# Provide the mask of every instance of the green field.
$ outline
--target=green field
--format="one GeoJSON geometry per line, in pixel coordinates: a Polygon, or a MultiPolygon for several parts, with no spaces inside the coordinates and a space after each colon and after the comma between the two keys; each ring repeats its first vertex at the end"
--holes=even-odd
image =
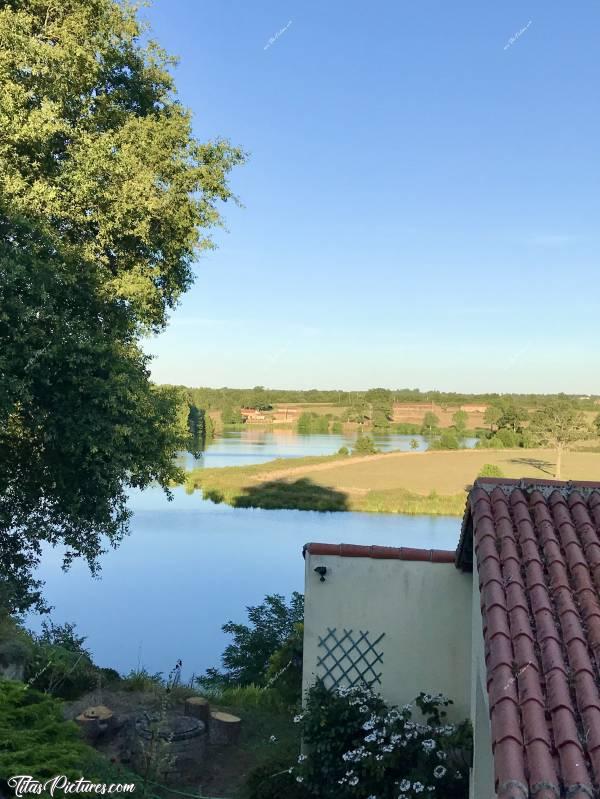
{"type": "MultiPolygon", "coordinates": [[[[510,450],[469,450],[379,454],[362,457],[333,456],[283,460],[253,466],[195,470],[188,475],[187,484],[189,490],[200,487],[207,498],[240,507],[289,508],[323,510],[445,514],[460,515],[464,511],[465,493],[486,463],[498,466],[506,477],[536,477],[542,479],[552,479],[554,475],[555,452],[545,449],[514,449],[510,450]]],[[[600,454],[595,452],[566,452],[563,457],[562,479],[585,480],[600,480],[600,454]]]]}

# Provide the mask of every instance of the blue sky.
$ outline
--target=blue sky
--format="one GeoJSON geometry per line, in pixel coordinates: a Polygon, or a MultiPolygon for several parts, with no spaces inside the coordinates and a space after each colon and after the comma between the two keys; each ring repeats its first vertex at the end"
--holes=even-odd
{"type": "Polygon", "coordinates": [[[196,284],[174,313],[168,330],[144,345],[155,358],[151,371],[156,381],[215,386],[330,387],[357,389],[378,386],[467,391],[535,391],[600,392],[600,352],[598,331],[600,180],[600,6],[588,0],[576,4],[512,1],[500,3],[392,0],[369,3],[306,0],[248,3],[237,0],[157,0],[144,12],[156,39],[181,60],[175,72],[180,98],[193,111],[195,134],[201,139],[224,135],[250,152],[249,162],[233,174],[232,183],[245,208],[223,207],[229,232],[216,234],[218,249],[199,258],[196,284]]]}

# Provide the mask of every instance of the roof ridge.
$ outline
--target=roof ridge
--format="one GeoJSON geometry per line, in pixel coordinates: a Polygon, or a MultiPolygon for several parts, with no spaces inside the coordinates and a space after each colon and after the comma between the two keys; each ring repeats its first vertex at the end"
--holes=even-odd
{"type": "Polygon", "coordinates": [[[376,559],[390,559],[438,563],[455,563],[455,550],[424,549],[405,547],[380,546],[376,545],[335,544],[312,542],[304,545],[303,550],[303,557],[308,553],[314,555],[325,555],[345,557],[366,557],[376,559]]]}

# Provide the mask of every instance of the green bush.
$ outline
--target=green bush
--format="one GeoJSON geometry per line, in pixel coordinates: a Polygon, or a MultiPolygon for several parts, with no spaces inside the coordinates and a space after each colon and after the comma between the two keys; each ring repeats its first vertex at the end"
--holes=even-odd
{"type": "Polygon", "coordinates": [[[152,692],[164,686],[164,681],[162,672],[158,672],[153,674],[149,673],[145,668],[141,667],[129,672],[126,676],[122,678],[122,686],[125,690],[134,692],[152,692]]]}
{"type": "Polygon", "coordinates": [[[500,468],[500,467],[495,464],[486,463],[482,467],[479,473],[478,477],[494,477],[503,478],[504,474],[500,468]]]}
{"type": "Polygon", "coordinates": [[[413,706],[407,705],[400,709],[387,706],[382,698],[366,687],[327,689],[320,680],[308,692],[305,711],[294,719],[300,723],[305,752],[300,757],[292,772],[299,784],[305,787],[309,795],[325,799],[363,799],[369,796],[385,799],[418,796],[422,799],[464,799],[468,794],[469,765],[472,751],[472,732],[468,720],[459,725],[447,724],[445,708],[452,702],[441,695],[420,694],[415,703],[426,723],[417,723],[412,720],[413,706]]]}
{"type": "Polygon", "coordinates": [[[295,777],[290,772],[290,762],[284,758],[276,756],[252,770],[249,774],[246,782],[244,796],[248,799],[291,799],[309,799],[309,795],[303,785],[297,782],[295,777]]]}
{"type": "Polygon", "coordinates": [[[26,665],[33,655],[34,644],[31,636],[8,615],[0,615],[0,666],[5,667],[9,667],[13,665],[26,665]]]}
{"type": "Polygon", "coordinates": [[[302,671],[304,626],[301,621],[295,625],[293,633],[288,639],[271,657],[266,676],[266,684],[280,699],[284,706],[293,707],[300,703],[302,687],[302,671]]]}
{"type": "Polygon", "coordinates": [[[198,685],[205,688],[221,690],[229,686],[248,685],[265,685],[266,675],[270,665],[270,658],[296,634],[297,625],[303,621],[304,607],[304,596],[295,591],[288,602],[281,594],[266,595],[262,604],[246,607],[249,624],[237,623],[231,620],[224,624],[221,629],[233,637],[233,641],[226,646],[221,659],[226,671],[222,672],[214,668],[209,668],[205,674],[196,678],[198,685]]]}
{"type": "Polygon", "coordinates": [[[341,446],[343,447],[340,447],[337,454],[340,455],[344,456],[348,456],[350,454],[349,449],[345,446],[341,446]]]}
{"type": "Polygon", "coordinates": [[[25,678],[34,688],[64,699],[75,699],[97,686],[100,672],[93,663],[89,653],[84,647],[85,638],[76,634],[74,624],[55,625],[51,622],[43,622],[41,634],[33,635],[34,646],[25,671],[25,678]]]}
{"type": "Polygon", "coordinates": [[[421,426],[417,424],[409,423],[404,422],[393,425],[393,430],[400,434],[410,435],[414,435],[419,434],[421,430],[421,426]]]}
{"type": "Polygon", "coordinates": [[[32,774],[37,780],[65,774],[70,780],[82,776],[81,765],[94,751],[82,741],[76,723],[63,720],[62,703],[19,682],[0,680],[0,775],[32,774]]]}
{"type": "Polygon", "coordinates": [[[495,438],[500,441],[503,447],[510,448],[517,448],[520,444],[520,435],[507,428],[502,428],[496,433],[495,438]]]}
{"type": "Polygon", "coordinates": [[[431,449],[440,450],[457,450],[461,448],[460,441],[454,432],[444,431],[438,439],[433,442],[430,447],[431,449]]]}
{"type": "Polygon", "coordinates": [[[355,443],[354,447],[353,454],[358,454],[362,455],[369,454],[374,454],[378,451],[376,447],[372,438],[368,436],[359,435],[355,443]]]}

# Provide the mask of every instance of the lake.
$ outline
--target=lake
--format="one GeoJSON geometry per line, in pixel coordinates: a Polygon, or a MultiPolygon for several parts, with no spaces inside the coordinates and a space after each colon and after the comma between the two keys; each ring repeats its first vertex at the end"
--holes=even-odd
{"type": "MultiPolygon", "coordinates": [[[[227,431],[210,442],[200,457],[196,458],[189,454],[182,454],[182,462],[186,468],[236,466],[267,462],[276,458],[288,458],[334,454],[340,447],[345,446],[351,449],[356,441],[356,435],[317,434],[300,434],[290,429],[267,430],[249,427],[243,430],[227,431]]],[[[418,444],[417,451],[425,451],[429,446],[427,439],[419,435],[390,434],[373,434],[376,447],[382,451],[387,452],[394,450],[411,451],[411,440],[416,440],[418,444]]],[[[468,438],[463,441],[464,447],[473,448],[479,439],[468,438]]]]}
{"type": "MultiPolygon", "coordinates": [[[[226,620],[245,621],[245,605],[258,604],[268,592],[289,596],[293,590],[303,591],[304,569],[301,546],[310,541],[355,543],[451,549],[457,545],[460,527],[459,518],[377,514],[331,513],[233,508],[204,501],[198,493],[187,496],[183,488],[176,488],[174,501],[168,502],[158,487],[131,494],[132,518],[131,533],[118,549],[103,556],[101,579],[91,579],[87,567],[77,562],[66,575],[60,568],[60,552],[46,549],[40,575],[46,582],[46,597],[55,608],[52,617],[56,623],[75,622],[99,665],[110,666],[124,673],[142,664],[150,671],[168,672],[178,658],[183,660],[185,677],[219,664],[219,657],[229,638],[219,629],[226,620]]],[[[29,625],[37,629],[40,621],[34,616],[29,625]]]]}

